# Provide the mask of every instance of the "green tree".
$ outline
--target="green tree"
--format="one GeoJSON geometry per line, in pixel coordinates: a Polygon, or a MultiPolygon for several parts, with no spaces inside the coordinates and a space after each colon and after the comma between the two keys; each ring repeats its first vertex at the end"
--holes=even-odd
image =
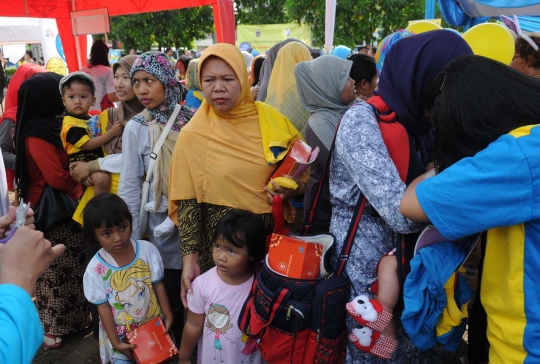
{"type": "MultiPolygon", "coordinates": [[[[334,44],[342,44],[351,47],[364,42],[371,44],[378,38],[379,40],[398,29],[406,27],[408,20],[422,19],[424,15],[425,0],[341,0],[337,2],[335,23],[334,44]]],[[[324,46],[325,22],[325,0],[286,0],[286,10],[289,17],[297,23],[311,24],[315,46],[324,46]]]]}
{"type": "Polygon", "coordinates": [[[193,40],[205,38],[206,34],[214,32],[214,21],[212,9],[210,6],[199,7],[182,9],[177,10],[119,16],[110,18],[111,32],[110,38],[122,42],[124,49],[127,51],[132,48],[144,51],[149,50],[155,43],[159,47],[172,47],[190,49],[194,47],[193,40]]]}
{"type": "Polygon", "coordinates": [[[286,23],[288,20],[286,13],[285,4],[286,0],[235,0],[236,9],[235,14],[236,22],[239,24],[244,24],[248,25],[255,24],[275,24],[286,23]]]}

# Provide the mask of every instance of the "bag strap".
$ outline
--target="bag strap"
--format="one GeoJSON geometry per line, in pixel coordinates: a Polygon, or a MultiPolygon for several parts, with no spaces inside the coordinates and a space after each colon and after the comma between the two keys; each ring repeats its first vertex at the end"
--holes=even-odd
{"type": "Polygon", "coordinates": [[[254,277],[251,288],[247,297],[242,307],[238,320],[238,325],[240,329],[243,333],[247,334],[248,329],[251,321],[251,308],[253,304],[253,298],[255,295],[255,293],[258,277],[259,272],[261,268],[261,262],[257,262],[255,266],[254,273],[254,277]]]}
{"type": "Polygon", "coordinates": [[[282,235],[286,235],[290,233],[290,230],[285,227],[283,200],[279,194],[278,194],[273,197],[272,202],[272,210],[274,222],[274,233],[282,235]]]}
{"type": "Polygon", "coordinates": [[[362,215],[364,211],[367,200],[363,193],[361,191],[357,202],[349,227],[340,255],[338,258],[338,267],[335,275],[341,275],[347,263],[355,238],[356,234],[362,215]]]}
{"type": "MultiPolygon", "coordinates": [[[[347,263],[354,241],[354,240],[367,200],[364,195],[360,192],[349,227],[341,252],[338,258],[338,268],[335,275],[341,275],[347,263]]],[[[325,167],[321,176],[317,191],[312,201],[307,221],[303,228],[302,235],[307,235],[316,210],[326,177],[330,168],[330,164],[335,146],[335,142],[341,120],[336,124],[336,129],[332,141],[325,167]]]]}
{"type": "Polygon", "coordinates": [[[160,150],[169,132],[181,109],[181,106],[177,104],[174,111],[169,119],[162,132],[159,138],[155,144],[152,152],[150,158],[149,164],[144,183],[149,183],[150,180],[153,174],[153,166],[160,150]]]}
{"type": "Polygon", "coordinates": [[[328,158],[320,178],[318,187],[316,192],[312,199],[311,207],[310,205],[307,220],[304,224],[302,228],[302,235],[308,235],[311,224],[313,220],[318,203],[323,189],[323,185],[327,176],[329,170],[334,148],[336,138],[339,127],[341,121],[341,117],[336,126],[336,127],[329,152],[328,158]]]}

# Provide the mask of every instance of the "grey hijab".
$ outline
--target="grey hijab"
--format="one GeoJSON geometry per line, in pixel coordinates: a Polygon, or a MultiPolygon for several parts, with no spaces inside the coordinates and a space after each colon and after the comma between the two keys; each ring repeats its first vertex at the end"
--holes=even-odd
{"type": "MultiPolygon", "coordinates": [[[[257,96],[256,101],[265,101],[266,99],[268,86],[274,64],[276,60],[278,52],[285,45],[290,42],[299,42],[305,45],[302,41],[294,38],[288,38],[281,42],[274,45],[268,50],[266,59],[264,62],[260,72],[259,80],[258,84],[259,88],[257,96]]],[[[314,54],[314,49],[306,45],[312,55],[314,54]]]]}
{"type": "Polygon", "coordinates": [[[335,125],[339,119],[348,109],[350,105],[345,105],[341,100],[341,94],[347,82],[353,62],[333,56],[321,56],[314,60],[299,63],[294,69],[299,97],[303,105],[308,111],[312,113],[312,118],[316,117],[324,119],[335,125]]]}

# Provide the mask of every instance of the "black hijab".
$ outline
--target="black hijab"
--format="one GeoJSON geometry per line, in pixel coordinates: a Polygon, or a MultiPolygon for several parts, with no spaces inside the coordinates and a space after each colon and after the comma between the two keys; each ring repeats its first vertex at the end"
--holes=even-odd
{"type": "Polygon", "coordinates": [[[18,93],[18,98],[17,121],[15,135],[16,167],[16,179],[19,185],[19,189],[23,192],[28,182],[28,171],[26,167],[26,154],[25,141],[27,137],[37,137],[59,148],[63,147],[60,136],[61,126],[61,119],[57,118],[62,114],[64,108],[59,88],[59,84],[62,77],[56,73],[48,72],[38,74],[27,80],[22,83],[18,93]]]}

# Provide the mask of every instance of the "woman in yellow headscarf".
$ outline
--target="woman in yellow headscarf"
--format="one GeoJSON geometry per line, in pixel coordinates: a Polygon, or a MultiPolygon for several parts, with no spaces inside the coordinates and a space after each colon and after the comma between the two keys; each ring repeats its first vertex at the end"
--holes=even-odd
{"type": "Polygon", "coordinates": [[[306,46],[302,43],[296,42],[289,42],[279,50],[270,78],[265,102],[273,106],[290,120],[299,132],[303,135],[305,127],[310,116],[310,112],[305,109],[299,97],[294,72],[295,67],[298,63],[312,60],[310,52],[306,46]]]}
{"type": "Polygon", "coordinates": [[[285,155],[296,139],[302,138],[289,120],[274,108],[262,102],[254,102],[251,95],[245,61],[239,49],[229,44],[216,44],[206,49],[199,62],[199,83],[205,97],[201,107],[179,135],[172,158],[170,171],[169,216],[178,225],[182,247],[183,264],[182,283],[182,299],[186,305],[186,294],[194,278],[214,266],[212,259],[213,233],[220,218],[233,209],[246,210],[260,215],[265,223],[268,235],[274,229],[269,197],[278,192],[286,200],[302,195],[309,175],[306,171],[299,179],[299,187],[295,190],[281,188],[274,184],[275,192],[269,191],[265,188],[278,163],[285,155]]]}

